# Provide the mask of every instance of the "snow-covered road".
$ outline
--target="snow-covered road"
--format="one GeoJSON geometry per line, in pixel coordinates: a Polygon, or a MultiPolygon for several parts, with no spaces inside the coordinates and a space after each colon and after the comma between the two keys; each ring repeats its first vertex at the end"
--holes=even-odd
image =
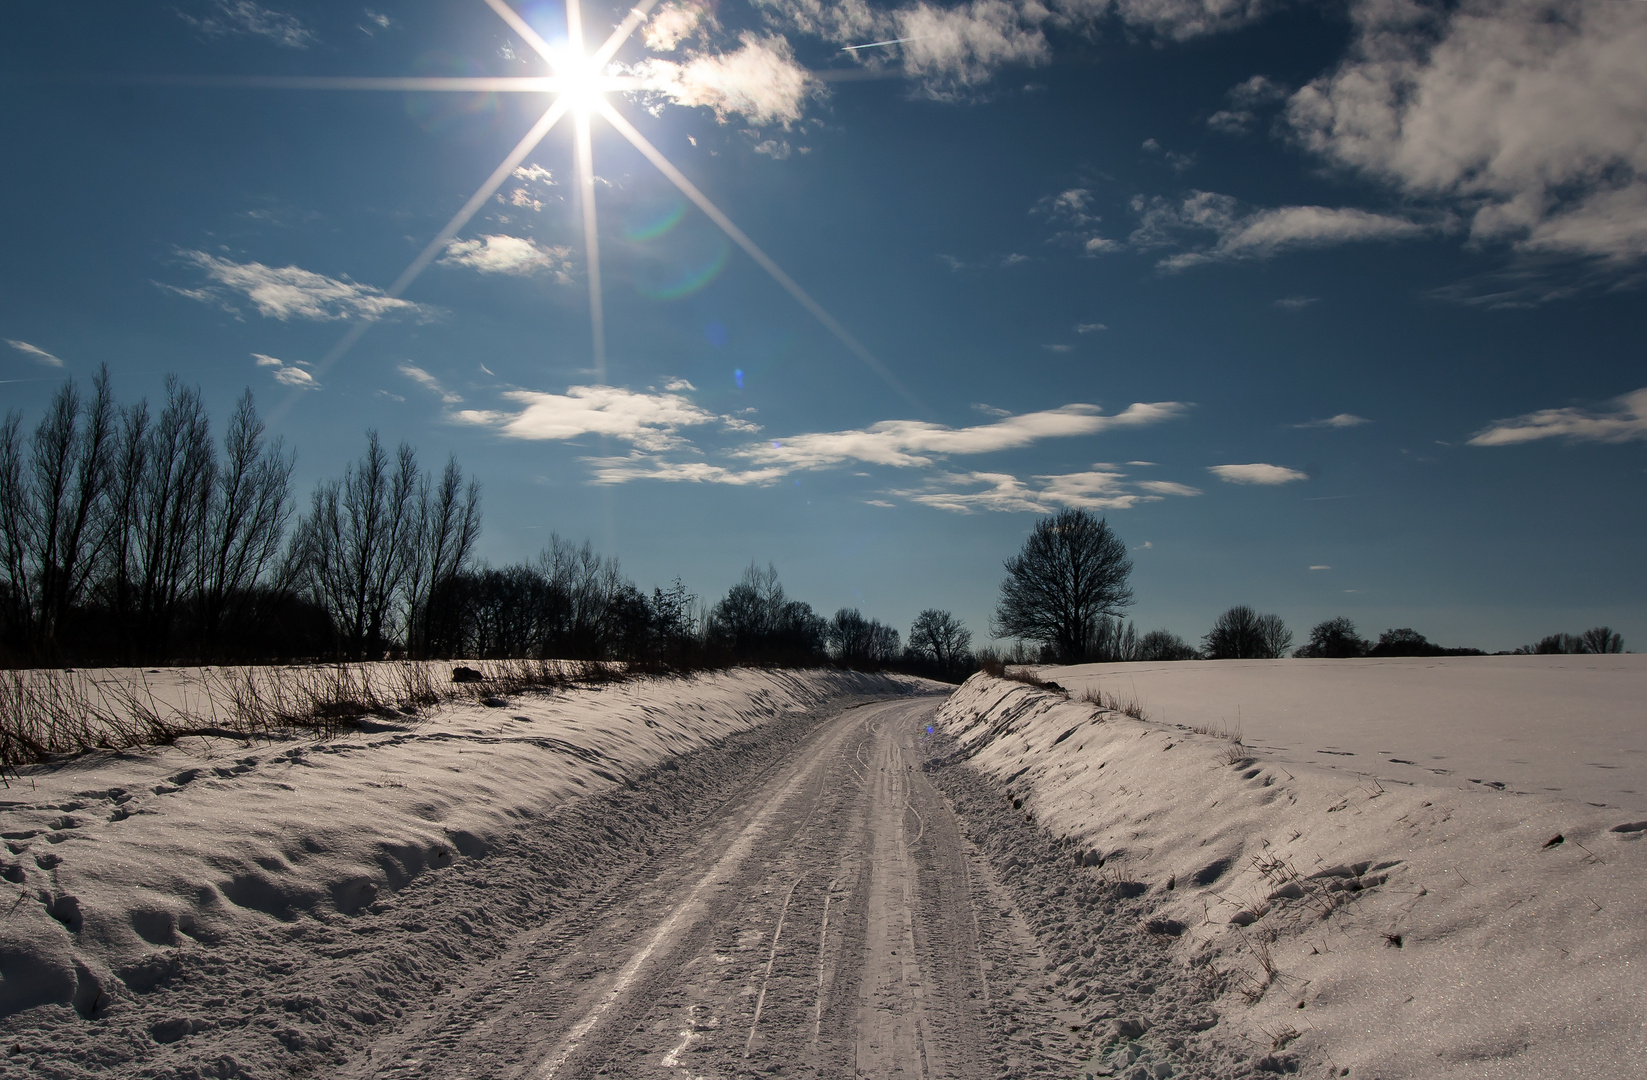
{"type": "Polygon", "coordinates": [[[1006,915],[971,884],[989,871],[970,867],[952,811],[920,771],[917,740],[937,703],[927,700],[878,703],[847,710],[821,724],[758,774],[747,777],[685,846],[660,849],[613,891],[523,932],[502,957],[474,971],[412,1023],[355,1055],[338,1073],[346,1077],[485,1076],[570,1080],[604,1073],[629,1077],[725,1076],[807,1066],[827,1076],[975,1077],[997,1075],[985,1011],[992,982],[1005,994],[1020,985],[1028,956],[982,946],[1006,915]]]}

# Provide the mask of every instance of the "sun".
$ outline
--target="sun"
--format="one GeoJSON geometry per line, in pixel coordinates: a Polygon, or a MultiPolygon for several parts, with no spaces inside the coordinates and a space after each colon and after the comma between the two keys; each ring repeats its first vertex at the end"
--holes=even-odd
{"type": "MultiPolygon", "coordinates": [[[[257,85],[312,89],[520,92],[552,95],[552,101],[521,140],[462,207],[385,292],[398,298],[453,240],[558,123],[570,115],[574,129],[575,166],[584,237],[594,364],[598,380],[605,382],[606,347],[591,124],[597,116],[630,143],[785,290],[892,389],[919,407],[919,402],[874,355],[775,262],[617,110],[608,95],[649,88],[642,78],[608,72],[617,52],[642,24],[659,0],[640,0],[594,52],[586,49],[580,0],[566,0],[567,41],[556,48],[504,0],[483,1],[548,64],[550,76],[445,78],[302,77],[291,79],[257,79],[257,85]]],[[[316,378],[343,356],[372,324],[361,320],[311,369],[316,378]]]]}

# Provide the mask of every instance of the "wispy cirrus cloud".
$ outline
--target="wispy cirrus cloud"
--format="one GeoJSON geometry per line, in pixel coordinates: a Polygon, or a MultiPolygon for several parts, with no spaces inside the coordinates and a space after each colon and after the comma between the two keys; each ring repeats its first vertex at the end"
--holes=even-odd
{"type": "Polygon", "coordinates": [[[275,357],[260,353],[253,353],[252,356],[257,366],[272,369],[271,374],[276,381],[287,386],[303,389],[319,389],[319,384],[307,370],[296,364],[289,364],[275,357]]]}
{"type": "Polygon", "coordinates": [[[518,276],[530,276],[540,273],[547,273],[560,283],[569,284],[572,280],[570,269],[571,248],[564,246],[544,246],[531,239],[505,235],[486,235],[477,238],[452,241],[439,261],[440,265],[467,268],[484,274],[518,276]]]}
{"type": "Polygon", "coordinates": [[[1224,481],[1237,484],[1274,486],[1307,479],[1307,473],[1285,467],[1263,463],[1212,465],[1208,470],[1224,481]]]}
{"type": "Polygon", "coordinates": [[[452,415],[458,421],[491,428],[507,437],[528,440],[568,440],[591,434],[613,437],[652,453],[689,446],[680,430],[718,423],[724,430],[742,433],[758,431],[759,427],[741,418],[722,415],[703,409],[677,391],[637,392],[613,386],[572,386],[563,394],[521,390],[505,391],[501,396],[517,406],[512,410],[461,410],[452,415]]]}
{"type": "Polygon", "coordinates": [[[7,345],[16,350],[29,356],[37,362],[48,366],[61,368],[65,366],[64,361],[46,350],[27,342],[13,339],[5,339],[7,345]]]}
{"type": "Polygon", "coordinates": [[[893,490],[886,493],[926,506],[956,513],[993,512],[1023,512],[1046,513],[1065,507],[1093,510],[1124,510],[1145,502],[1159,501],[1165,496],[1192,497],[1201,494],[1198,488],[1164,481],[1128,482],[1127,475],[1113,466],[1095,465],[1091,469],[1074,473],[1036,475],[1024,480],[1011,473],[986,471],[946,472],[934,475],[919,487],[893,490]]]}
{"type": "Polygon", "coordinates": [[[1572,407],[1547,409],[1496,422],[1474,435],[1467,443],[1473,446],[1506,446],[1552,438],[1564,438],[1573,442],[1586,441],[1613,443],[1647,440],[1647,386],[1616,398],[1599,409],[1572,407]]]}
{"type": "Polygon", "coordinates": [[[790,471],[786,468],[744,469],[728,468],[700,461],[682,462],[665,461],[653,455],[637,451],[625,456],[594,457],[583,459],[591,468],[594,481],[605,486],[639,480],[697,483],[712,483],[735,486],[764,485],[780,479],[790,471]]]}
{"type": "Polygon", "coordinates": [[[1162,259],[1157,266],[1171,272],[1207,262],[1270,258],[1285,251],[1367,241],[1412,239],[1429,233],[1429,227],[1402,217],[1352,208],[1297,206],[1247,210],[1232,196],[1196,190],[1181,200],[1136,196],[1131,204],[1141,223],[1128,239],[1135,249],[1198,243],[1197,238],[1211,232],[1214,242],[1162,259]]]}
{"type": "Polygon", "coordinates": [[[178,14],[185,22],[209,36],[249,35],[265,38],[285,47],[306,48],[319,40],[295,15],[266,8],[250,0],[212,0],[212,13],[198,16],[179,10],[178,14]]]}
{"type": "Polygon", "coordinates": [[[951,427],[925,421],[887,420],[859,429],[799,435],[741,448],[734,455],[762,465],[783,465],[795,469],[817,469],[852,461],[868,464],[899,467],[931,466],[938,458],[989,453],[1025,447],[1046,439],[1093,435],[1119,427],[1143,426],[1179,418],[1189,411],[1187,402],[1134,403],[1118,414],[1105,415],[1097,405],[1076,403],[1054,409],[1006,417],[991,423],[962,427],[951,427]]]}
{"type": "Polygon", "coordinates": [[[1370,423],[1370,420],[1350,413],[1341,413],[1322,419],[1316,419],[1291,425],[1298,429],[1312,429],[1325,428],[1340,429],[1354,427],[1370,423]]]}
{"type": "Polygon", "coordinates": [[[405,376],[439,397],[443,403],[448,405],[460,403],[464,400],[462,396],[453,391],[448,390],[435,376],[418,366],[407,363],[398,364],[398,370],[405,376]]]}
{"type": "Polygon", "coordinates": [[[216,303],[234,311],[228,294],[238,294],[251,302],[262,316],[285,320],[333,321],[353,319],[376,320],[395,314],[428,312],[421,305],[388,295],[375,287],[328,276],[293,266],[274,268],[258,262],[238,263],[199,250],[182,250],[179,256],[201,269],[214,285],[193,290],[164,285],[167,290],[198,301],[216,303]]]}

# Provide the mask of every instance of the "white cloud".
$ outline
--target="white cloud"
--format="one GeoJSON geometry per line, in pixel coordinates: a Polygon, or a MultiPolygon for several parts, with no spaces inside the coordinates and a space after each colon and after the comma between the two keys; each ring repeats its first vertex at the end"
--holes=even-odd
{"type": "Polygon", "coordinates": [[[1190,497],[1202,494],[1201,490],[1192,486],[1168,481],[1143,481],[1135,485],[1141,489],[1154,494],[1190,497]]]}
{"type": "Polygon", "coordinates": [[[431,374],[425,370],[409,363],[398,364],[398,370],[404,375],[440,397],[444,404],[454,404],[462,402],[463,398],[456,393],[448,390],[431,374]]]}
{"type": "Polygon", "coordinates": [[[456,420],[494,428],[507,437],[530,440],[567,440],[591,433],[624,440],[643,450],[655,452],[682,447],[687,442],[677,433],[683,428],[719,423],[731,431],[748,431],[754,426],[737,418],[721,416],[701,408],[676,392],[638,393],[611,386],[573,386],[563,395],[531,391],[508,391],[501,396],[519,405],[515,410],[463,410],[453,414],[456,420]]]}
{"type": "Polygon", "coordinates": [[[1311,571],[1327,571],[1332,569],[1331,565],[1319,564],[1311,564],[1308,569],[1311,571]]]}
{"type": "Polygon", "coordinates": [[[866,43],[890,28],[886,16],[871,9],[865,0],[754,0],[774,23],[838,44],[866,43]]]}
{"type": "Polygon", "coordinates": [[[883,508],[894,508],[896,504],[886,500],[880,499],[870,499],[863,502],[867,505],[883,508]]]}
{"type": "Polygon", "coordinates": [[[65,366],[62,360],[44,349],[24,341],[9,339],[5,339],[7,344],[14,349],[29,356],[37,362],[45,365],[60,368],[65,366]]]}
{"type": "Polygon", "coordinates": [[[783,140],[766,139],[756,144],[753,148],[756,153],[765,155],[777,160],[784,160],[791,156],[792,149],[789,143],[783,140]]]}
{"type": "Polygon", "coordinates": [[[537,164],[530,164],[517,167],[511,175],[515,178],[530,183],[538,183],[548,186],[557,186],[557,182],[551,170],[537,164]]]}
{"type": "Polygon", "coordinates": [[[514,276],[528,276],[545,271],[562,283],[571,283],[570,248],[562,246],[542,246],[532,239],[503,235],[486,235],[475,239],[451,241],[439,265],[466,267],[484,274],[502,274],[514,276]]]}
{"type": "Polygon", "coordinates": [[[705,8],[697,4],[676,1],[661,6],[645,28],[644,35],[645,44],[648,49],[665,52],[673,51],[682,43],[698,33],[700,26],[716,24],[713,15],[705,8]]]}
{"type": "Polygon", "coordinates": [[[214,0],[215,14],[198,17],[179,11],[179,16],[196,29],[213,36],[249,34],[266,38],[286,47],[305,48],[317,40],[316,35],[292,15],[266,8],[249,0],[214,0]]]}
{"type": "Polygon", "coordinates": [[[1471,438],[1469,446],[1501,446],[1559,437],[1574,441],[1591,441],[1617,443],[1647,439],[1647,386],[1614,399],[1604,409],[1596,410],[1570,407],[1542,410],[1492,424],[1471,438]]]}
{"type": "Polygon", "coordinates": [[[700,106],[712,109],[723,124],[736,114],[757,125],[778,124],[787,129],[800,120],[806,100],[822,94],[823,85],[795,60],[790,44],[782,37],[745,32],[740,36],[741,48],[731,53],[696,55],[682,63],[654,58],[636,65],[636,73],[645,80],[646,89],[686,106],[700,106]]]}
{"type": "Polygon", "coordinates": [[[602,484],[616,484],[639,480],[650,480],[670,482],[715,483],[736,486],[762,485],[772,483],[787,474],[788,469],[772,468],[737,470],[702,462],[670,462],[637,451],[623,457],[583,458],[592,468],[595,481],[602,484]]]}
{"type": "Polygon", "coordinates": [[[695,391],[696,387],[688,380],[681,378],[674,378],[669,380],[665,384],[665,390],[674,393],[686,391],[695,391]]]}
{"type": "Polygon", "coordinates": [[[1326,428],[1343,429],[1371,423],[1368,419],[1349,413],[1340,413],[1327,418],[1312,420],[1292,425],[1293,427],[1301,429],[1326,428]]]}
{"type": "Polygon", "coordinates": [[[957,428],[924,421],[904,420],[883,421],[862,429],[806,434],[759,444],[736,450],[736,456],[759,463],[801,469],[817,469],[849,461],[897,467],[931,466],[939,457],[988,453],[1027,446],[1044,439],[1092,435],[1118,427],[1141,426],[1178,418],[1187,412],[1188,405],[1178,402],[1134,403],[1117,415],[1104,415],[1096,405],[1070,404],[1055,409],[1007,417],[993,423],[957,428]]]}
{"type": "MultiPolygon", "coordinates": [[[[375,287],[337,279],[292,266],[273,268],[257,262],[241,264],[200,251],[185,250],[179,254],[203,270],[212,281],[227,289],[246,296],[262,315],[284,321],[293,318],[323,321],[354,319],[376,320],[395,313],[424,311],[418,304],[388,296],[375,287]]],[[[181,295],[206,302],[225,303],[220,289],[173,290],[181,295]]]]}
{"type": "Polygon", "coordinates": [[[1145,27],[1160,35],[1180,40],[1236,29],[1257,20],[1280,5],[1277,0],[1054,0],[1055,6],[1061,11],[1092,18],[1113,10],[1115,14],[1131,25],[1145,27]]]}
{"type": "Polygon", "coordinates": [[[1288,310],[1301,310],[1318,302],[1318,298],[1298,295],[1281,298],[1273,302],[1274,306],[1288,310]]]}
{"type": "Polygon", "coordinates": [[[1357,34],[1349,57],[1336,71],[1301,88],[1289,103],[1288,120],[1304,144],[1335,162],[1385,181],[1407,196],[1430,199],[1468,215],[1473,240],[1512,242],[1525,251],[1596,256],[1619,262],[1647,257],[1647,151],[1641,103],[1647,99],[1647,22],[1638,3],[1571,3],[1566,0],[1468,0],[1443,4],[1433,0],[1361,0],[1353,10],[1357,34]]]}
{"type": "Polygon", "coordinates": [[[1245,134],[1251,131],[1258,119],[1257,109],[1284,99],[1288,96],[1288,89],[1262,75],[1255,75],[1233,87],[1225,95],[1231,107],[1214,113],[1207,119],[1208,126],[1228,134],[1245,134]]]}
{"type": "Polygon", "coordinates": [[[1193,496],[1202,493],[1193,487],[1165,482],[1146,482],[1129,486],[1125,474],[1110,466],[1096,465],[1090,470],[1066,474],[1036,475],[1025,481],[1007,473],[981,471],[935,474],[922,487],[887,492],[926,506],[963,514],[980,511],[1045,513],[1064,507],[1094,510],[1128,509],[1140,503],[1159,501],[1164,496],[1193,496]]]}
{"type": "Polygon", "coordinates": [[[1405,239],[1425,234],[1426,227],[1407,219],[1351,208],[1292,206],[1244,212],[1235,198],[1212,192],[1194,191],[1179,204],[1162,198],[1134,198],[1133,205],[1141,220],[1130,241],[1138,248],[1181,243],[1186,234],[1209,231],[1215,235],[1214,244],[1167,258],[1159,264],[1163,269],[1175,270],[1210,261],[1268,258],[1286,250],[1362,241],[1405,239]]]}
{"type": "Polygon", "coordinates": [[[1307,473],[1284,467],[1261,463],[1210,466],[1208,470],[1227,482],[1242,484],[1265,485],[1277,485],[1307,479],[1307,473]]]}
{"type": "Polygon", "coordinates": [[[997,417],[1006,417],[1011,415],[1010,411],[983,403],[974,403],[972,406],[973,409],[986,415],[997,417]]]}
{"type": "Polygon", "coordinates": [[[257,366],[271,368],[274,379],[281,384],[299,388],[318,389],[319,385],[309,372],[298,366],[287,364],[283,361],[267,354],[253,353],[252,356],[257,366]]]}
{"type": "Polygon", "coordinates": [[[892,16],[901,47],[905,73],[922,81],[929,96],[948,97],[958,88],[975,86],[988,80],[996,68],[1006,64],[1038,64],[1050,59],[1050,49],[1039,24],[1049,13],[1037,4],[1015,4],[997,0],[976,0],[954,7],[939,7],[924,1],[898,11],[892,16]]]}
{"type": "Polygon", "coordinates": [[[1061,343],[1044,344],[1042,349],[1058,353],[1067,353],[1073,350],[1073,346],[1061,343]]]}
{"type": "Polygon", "coordinates": [[[1081,323],[1076,325],[1076,332],[1079,334],[1085,334],[1107,330],[1108,328],[1104,323],[1081,323]]]}

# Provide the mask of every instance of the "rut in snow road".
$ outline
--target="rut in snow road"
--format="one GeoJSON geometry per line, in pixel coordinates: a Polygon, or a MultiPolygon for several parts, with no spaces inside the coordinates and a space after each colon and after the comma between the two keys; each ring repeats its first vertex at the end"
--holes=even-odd
{"type": "Polygon", "coordinates": [[[580,911],[562,912],[523,932],[513,948],[468,981],[467,990],[356,1058],[342,1074],[361,1077],[510,1077],[562,1080],[599,1076],[686,1078],[781,1073],[830,1077],[970,1078],[1000,1075],[989,1004],[992,983],[1005,993],[1023,985],[1023,973],[1042,965],[1026,928],[961,836],[954,813],[919,768],[933,700],[883,702],[850,709],[824,722],[787,755],[747,782],[704,826],[691,846],[659,854],[616,890],[580,911]]]}

